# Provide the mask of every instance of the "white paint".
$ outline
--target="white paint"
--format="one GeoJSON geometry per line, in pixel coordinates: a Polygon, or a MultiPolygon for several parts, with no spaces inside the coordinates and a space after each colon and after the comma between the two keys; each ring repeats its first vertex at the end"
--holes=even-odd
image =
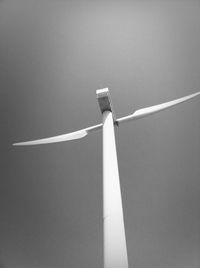
{"type": "Polygon", "coordinates": [[[100,124],[74,132],[66,134],[48,138],[25,142],[16,143],[13,145],[34,145],[79,139],[85,137],[88,133],[99,130],[103,127],[103,200],[104,214],[103,212],[104,220],[104,268],[128,268],[128,262],[126,242],[121,194],[118,167],[115,139],[114,127],[114,123],[120,123],[141,118],[160,111],[171,107],[200,95],[200,92],[195,93],[182,98],[161,104],[138,110],[132,114],[113,121],[113,112],[108,89],[107,88],[97,91],[97,96],[100,101],[100,107],[103,114],[103,124],[100,124]],[[103,103],[102,96],[107,98],[107,103],[103,103]],[[112,112],[103,110],[110,108],[112,112]]]}
{"type": "Polygon", "coordinates": [[[193,94],[171,101],[156,105],[138,110],[134,112],[134,113],[124,117],[117,119],[117,123],[120,123],[125,122],[142,118],[158,112],[164,110],[189,100],[199,95],[200,95],[200,91],[193,94]]]}
{"type": "Polygon", "coordinates": [[[124,223],[122,203],[118,166],[115,139],[114,127],[112,115],[111,111],[105,111],[103,114],[103,201],[103,205],[104,213],[103,211],[104,223],[104,268],[128,268],[128,262],[126,242],[124,223]]]}
{"type": "MultiPolygon", "coordinates": [[[[109,93],[108,88],[106,88],[101,90],[97,90],[97,96],[99,101],[100,99],[100,107],[103,113],[106,106],[107,108],[109,107],[112,111],[112,115],[114,119],[115,123],[122,124],[120,123],[125,122],[142,118],[160,111],[167,109],[180,103],[184,102],[197,96],[200,95],[200,91],[193,94],[186,96],[182,98],[161,104],[145,108],[135,111],[134,113],[124,117],[117,119],[115,117],[110,96],[109,93]],[[101,98],[103,94],[103,97],[107,96],[107,103],[103,103],[102,99],[101,98]]],[[[64,141],[74,140],[82,138],[86,136],[91,132],[99,130],[102,128],[102,124],[98,124],[98,125],[93,126],[83,129],[70,133],[52,137],[41,139],[31,141],[15,143],[13,145],[17,146],[36,145],[51,143],[63,142],[64,141]]]]}

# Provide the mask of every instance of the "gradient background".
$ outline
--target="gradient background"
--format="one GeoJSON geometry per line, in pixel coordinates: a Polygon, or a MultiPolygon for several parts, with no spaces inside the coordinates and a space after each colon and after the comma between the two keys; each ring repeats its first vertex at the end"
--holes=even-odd
{"type": "MultiPolygon", "coordinates": [[[[102,163],[101,132],[89,136],[82,140],[35,147],[11,147],[12,142],[28,140],[66,133],[101,122],[101,116],[95,94],[96,89],[106,87],[110,88],[117,117],[125,116],[136,109],[153,105],[196,92],[200,89],[200,2],[191,0],[183,1],[87,1],[35,0],[29,1],[5,0],[0,2],[0,142],[1,159],[0,164],[0,267],[39,268],[55,267],[88,268],[92,267],[99,268],[103,266],[102,177],[102,163]]],[[[200,268],[200,97],[192,101],[145,119],[123,125],[116,132],[128,250],[130,268],[200,268]]]]}

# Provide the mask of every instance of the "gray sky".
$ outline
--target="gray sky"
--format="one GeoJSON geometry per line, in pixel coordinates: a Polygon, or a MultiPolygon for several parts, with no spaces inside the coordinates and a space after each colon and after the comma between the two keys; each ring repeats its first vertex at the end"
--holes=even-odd
{"type": "MultiPolygon", "coordinates": [[[[185,1],[57,1],[49,0],[31,1],[5,0],[0,2],[0,121],[1,125],[0,198],[0,267],[41,268],[57,268],[66,267],[77,268],[102,267],[103,263],[102,179],[102,163],[101,132],[89,136],[82,140],[35,147],[18,148],[10,146],[14,142],[46,137],[69,132],[101,122],[101,116],[95,94],[96,89],[106,87],[110,88],[116,113],[118,117],[128,114],[136,109],[164,102],[196,92],[200,89],[200,2],[191,0],[185,1]]],[[[116,129],[117,144],[130,268],[200,268],[200,97],[192,101],[145,119],[128,124],[116,129]]]]}

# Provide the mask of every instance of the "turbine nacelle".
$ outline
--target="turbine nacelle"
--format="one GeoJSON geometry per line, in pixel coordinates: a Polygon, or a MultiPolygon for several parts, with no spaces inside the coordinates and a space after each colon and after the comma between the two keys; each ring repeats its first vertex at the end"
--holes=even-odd
{"type": "Polygon", "coordinates": [[[112,112],[113,120],[115,124],[116,122],[116,117],[114,112],[113,105],[111,100],[111,96],[108,88],[103,88],[105,89],[100,89],[96,91],[96,94],[100,109],[102,114],[106,111],[108,111],[112,112]]]}

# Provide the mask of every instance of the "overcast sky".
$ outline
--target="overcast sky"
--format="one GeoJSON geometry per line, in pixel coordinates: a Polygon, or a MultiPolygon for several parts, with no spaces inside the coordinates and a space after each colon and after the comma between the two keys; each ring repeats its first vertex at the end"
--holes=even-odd
{"type": "MultiPolygon", "coordinates": [[[[95,95],[96,89],[109,87],[117,117],[124,116],[139,108],[150,106],[200,91],[200,2],[192,0],[182,1],[111,1],[1,0],[0,5],[0,122],[1,131],[0,148],[1,153],[0,170],[0,267],[39,268],[102,268],[103,264],[102,176],[102,139],[101,132],[90,135],[81,140],[35,147],[11,147],[13,142],[35,139],[66,133],[101,122],[101,115],[95,95]]],[[[200,268],[200,97],[192,101],[144,119],[123,125],[116,129],[116,134],[127,240],[129,263],[131,268],[200,268]]]]}

